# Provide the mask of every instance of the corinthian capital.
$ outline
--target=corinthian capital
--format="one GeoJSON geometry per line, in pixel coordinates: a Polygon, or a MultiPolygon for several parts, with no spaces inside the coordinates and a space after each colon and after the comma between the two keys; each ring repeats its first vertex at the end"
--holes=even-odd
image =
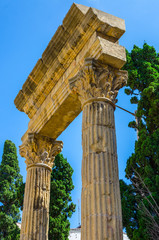
{"type": "Polygon", "coordinates": [[[127,71],[123,71],[118,69],[116,69],[108,65],[104,65],[98,62],[97,60],[88,58],[85,61],[84,65],[80,70],[77,75],[69,80],[70,85],[70,89],[76,93],[77,93],[82,104],[86,101],[91,98],[95,98],[102,97],[110,99],[113,103],[116,103],[116,99],[119,89],[126,85],[127,80],[128,76],[127,71]]]}
{"type": "Polygon", "coordinates": [[[28,133],[28,139],[26,143],[20,146],[20,155],[26,159],[27,168],[28,167],[33,165],[37,165],[41,164],[45,165],[50,168],[51,171],[53,164],[56,155],[62,151],[63,145],[62,141],[56,141],[53,139],[48,137],[42,136],[38,134],[34,134],[30,133],[29,135],[28,133]]]}

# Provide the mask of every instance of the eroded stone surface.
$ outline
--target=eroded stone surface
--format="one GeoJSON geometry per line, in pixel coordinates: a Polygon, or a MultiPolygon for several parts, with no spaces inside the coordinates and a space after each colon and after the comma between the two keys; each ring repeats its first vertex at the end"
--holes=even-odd
{"type": "Polygon", "coordinates": [[[107,65],[104,65],[93,59],[86,59],[84,65],[75,77],[69,80],[71,90],[75,92],[78,96],[83,108],[82,133],[82,146],[83,150],[82,169],[82,185],[81,214],[81,240],[105,240],[123,240],[122,227],[122,219],[118,170],[115,127],[114,114],[115,104],[118,91],[121,88],[126,84],[127,76],[127,72],[116,69],[107,65]]]}
{"type": "Polygon", "coordinates": [[[93,59],[85,59],[85,61],[84,66],[83,66],[75,77],[69,80],[70,84],[70,88],[76,93],[77,93],[82,104],[82,106],[85,102],[85,101],[91,98],[96,98],[101,97],[110,99],[113,103],[116,103],[116,99],[119,89],[126,85],[127,79],[127,71],[124,71],[116,69],[108,65],[101,64],[100,62],[93,59]]]}
{"type": "Polygon", "coordinates": [[[39,60],[27,79],[15,100],[15,104],[18,109],[25,112],[29,116],[30,120],[27,133],[23,136],[22,141],[25,142],[29,132],[36,132],[46,136],[57,138],[62,132],[73,120],[81,111],[81,104],[76,96],[72,94],[69,88],[69,79],[73,77],[78,73],[86,58],[93,58],[104,64],[108,64],[108,65],[118,69],[122,67],[126,60],[125,49],[118,44],[118,40],[125,31],[125,25],[124,20],[98,10],[77,4],[73,4],[63,21],[63,25],[59,27],[39,60]],[[68,113],[68,107],[73,114],[68,113]],[[57,122],[57,116],[62,116],[57,122]]]}
{"type": "Polygon", "coordinates": [[[22,223],[21,240],[27,239],[48,240],[48,225],[50,182],[50,174],[55,155],[62,149],[62,143],[55,140],[75,118],[83,109],[82,136],[83,157],[82,164],[82,220],[82,240],[122,240],[122,222],[117,160],[114,112],[118,90],[126,84],[127,76],[127,72],[120,70],[126,61],[125,48],[119,45],[118,40],[125,31],[125,24],[123,20],[93,8],[86,7],[78,4],[73,4],[63,21],[63,24],[59,27],[39,60],[27,79],[15,100],[15,104],[18,109],[26,113],[30,119],[27,132],[23,135],[20,150],[21,155],[26,158],[27,170],[27,175],[22,223]]]}
{"type": "Polygon", "coordinates": [[[54,139],[44,136],[35,133],[32,133],[28,134],[28,139],[26,143],[20,146],[20,155],[26,159],[25,164],[26,162],[27,168],[28,168],[37,164],[46,165],[50,170],[51,171],[53,166],[53,162],[55,158],[56,155],[61,152],[63,145],[62,141],[55,141],[54,139]]]}
{"type": "Polygon", "coordinates": [[[47,137],[36,134],[29,134],[27,142],[24,145],[20,146],[20,152],[21,156],[26,158],[27,170],[27,175],[25,188],[24,201],[20,240],[48,240],[49,215],[50,190],[50,177],[54,160],[56,155],[62,150],[63,144],[61,141],[56,141],[47,137]]]}

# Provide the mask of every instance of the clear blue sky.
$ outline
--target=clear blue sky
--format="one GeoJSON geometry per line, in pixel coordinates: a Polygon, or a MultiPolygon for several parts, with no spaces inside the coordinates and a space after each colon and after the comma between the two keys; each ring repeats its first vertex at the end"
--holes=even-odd
{"type": "MultiPolygon", "coordinates": [[[[21,137],[26,131],[29,120],[25,113],[19,112],[14,105],[14,99],[21,88],[26,79],[45,49],[51,38],[62,21],[73,2],[70,0],[5,0],[0,0],[0,82],[1,86],[0,103],[0,156],[0,160],[2,155],[4,142],[7,139],[13,140],[17,147],[21,144],[21,137]]],[[[130,51],[135,44],[141,47],[145,40],[149,45],[153,45],[159,53],[159,0],[106,0],[80,0],[75,2],[84,5],[94,7],[101,10],[124,19],[126,23],[126,32],[120,40],[120,44],[124,46],[130,51]]],[[[74,170],[73,178],[75,189],[72,194],[73,200],[77,205],[81,194],[81,161],[82,157],[81,138],[81,128],[82,114],[80,114],[63,133],[58,139],[64,142],[63,154],[67,158],[74,170]]],[[[126,161],[134,150],[134,146],[136,135],[133,129],[128,128],[128,122],[133,120],[133,116],[118,109],[115,112],[117,139],[118,157],[120,178],[124,178],[125,175],[124,170],[126,165],[126,161]]],[[[118,97],[118,104],[134,113],[135,108],[129,104],[129,98],[125,95],[123,90],[120,90],[118,97]]],[[[23,158],[20,157],[18,152],[19,164],[25,182],[26,174],[26,167],[23,158]]],[[[71,220],[71,227],[76,227],[78,224],[78,215],[76,211],[71,220]]]]}

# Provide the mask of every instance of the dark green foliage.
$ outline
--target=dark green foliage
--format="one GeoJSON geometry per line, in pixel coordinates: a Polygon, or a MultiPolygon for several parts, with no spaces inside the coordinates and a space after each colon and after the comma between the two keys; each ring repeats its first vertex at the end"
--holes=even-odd
{"type": "Polygon", "coordinates": [[[24,197],[25,187],[25,183],[22,183],[19,187],[17,191],[17,197],[19,202],[20,210],[23,211],[23,205],[24,197]]]}
{"type": "Polygon", "coordinates": [[[75,210],[75,206],[72,201],[71,194],[71,192],[74,188],[73,181],[72,183],[72,178],[73,170],[70,165],[67,161],[68,160],[64,158],[62,154],[58,154],[55,159],[53,170],[51,176],[51,187],[50,208],[50,212],[49,233],[49,240],[55,239],[62,240],[67,240],[68,238],[70,227],[70,223],[68,219],[72,216],[72,214],[75,210]]]}
{"type": "Polygon", "coordinates": [[[152,217],[159,225],[159,220],[153,208],[149,202],[152,202],[151,193],[158,206],[159,204],[159,54],[157,54],[154,48],[145,43],[141,49],[135,45],[131,53],[127,53],[127,63],[123,68],[128,71],[129,77],[125,93],[132,96],[131,101],[132,104],[137,104],[137,110],[136,115],[138,119],[138,124],[134,121],[128,125],[138,130],[138,140],[135,144],[135,151],[129,159],[128,158],[126,169],[126,177],[130,180],[132,184],[128,185],[124,188],[122,182],[121,191],[123,210],[123,224],[127,231],[129,238],[135,240],[141,239],[146,240],[151,239],[150,226],[145,220],[145,216],[146,214],[143,205],[148,210],[152,217]],[[137,211],[129,211],[130,204],[131,200],[133,204],[132,209],[135,209],[136,205],[138,205],[137,211]],[[127,203],[125,203],[125,198],[130,190],[132,189],[127,203]],[[144,183],[146,187],[145,191],[144,183]],[[133,200],[135,195],[135,201],[133,200]]]}
{"type": "Polygon", "coordinates": [[[130,236],[128,237],[132,237],[133,235],[133,230],[137,228],[136,215],[137,214],[136,207],[136,203],[135,194],[133,189],[131,185],[127,185],[123,180],[120,180],[121,199],[122,208],[123,222],[123,226],[126,227],[127,233],[130,236]]]}
{"type": "Polygon", "coordinates": [[[18,192],[19,188],[22,184],[22,176],[20,175],[20,171],[17,157],[17,153],[16,149],[15,144],[8,140],[6,140],[4,145],[4,149],[3,153],[2,160],[0,167],[0,239],[3,240],[3,239],[8,240],[13,240],[19,239],[19,237],[20,231],[16,225],[16,224],[20,219],[20,210],[19,212],[20,202],[18,196],[18,192]]]}

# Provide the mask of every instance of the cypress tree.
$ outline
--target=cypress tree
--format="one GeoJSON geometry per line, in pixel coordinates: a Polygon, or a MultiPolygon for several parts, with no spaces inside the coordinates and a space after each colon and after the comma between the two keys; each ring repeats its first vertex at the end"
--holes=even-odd
{"type": "Polygon", "coordinates": [[[3,240],[11,240],[15,239],[15,240],[19,239],[19,235],[20,231],[16,224],[20,218],[20,209],[19,211],[20,204],[18,196],[19,188],[22,184],[22,177],[20,174],[20,170],[18,161],[16,148],[15,144],[11,141],[10,140],[6,140],[4,144],[4,147],[2,159],[0,167],[0,239],[3,240]]]}
{"type": "Polygon", "coordinates": [[[74,188],[74,187],[72,179],[73,170],[69,163],[68,163],[66,158],[64,158],[62,154],[58,154],[55,158],[54,165],[51,176],[51,183],[50,204],[50,211],[49,232],[49,240],[55,239],[62,240],[67,240],[68,238],[70,228],[70,224],[69,219],[72,215],[72,214],[75,210],[75,204],[73,204],[71,196],[71,192],[74,188]]]}
{"type": "Polygon", "coordinates": [[[129,122],[129,126],[138,131],[138,139],[135,144],[135,150],[134,152],[127,161],[126,172],[126,176],[131,182],[131,184],[125,184],[121,180],[121,193],[123,213],[123,224],[130,239],[136,240],[143,239],[141,240],[159,239],[159,213],[158,209],[159,203],[159,55],[154,48],[145,43],[142,48],[135,46],[129,54],[127,51],[127,63],[124,68],[128,71],[129,76],[125,93],[131,96],[131,104],[137,104],[136,116],[138,121],[129,122]]]}

